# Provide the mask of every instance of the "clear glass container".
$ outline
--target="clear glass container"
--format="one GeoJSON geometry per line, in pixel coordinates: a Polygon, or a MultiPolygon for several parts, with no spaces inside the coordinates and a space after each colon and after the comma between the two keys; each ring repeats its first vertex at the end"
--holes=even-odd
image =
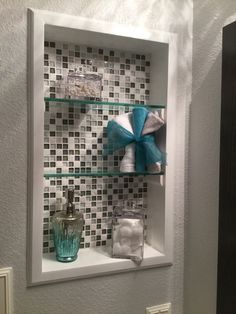
{"type": "Polygon", "coordinates": [[[128,202],[122,206],[118,206],[114,208],[112,223],[112,257],[117,258],[127,258],[132,260],[139,265],[143,260],[144,240],[144,217],[143,208],[138,207],[132,202],[128,202]]]}
{"type": "Polygon", "coordinates": [[[102,75],[94,73],[84,73],[76,70],[76,69],[73,71],[68,73],[68,75],[65,80],[62,81],[61,87],[62,95],[60,96],[67,98],[86,100],[86,99],[91,100],[100,100],[101,98],[102,76],[102,75]]]}
{"type": "Polygon", "coordinates": [[[67,192],[67,206],[66,210],[63,210],[55,213],[52,219],[54,242],[56,253],[56,257],[58,261],[63,262],[71,262],[77,259],[77,255],[80,247],[80,241],[83,228],[84,222],[83,214],[77,211],[73,203],[74,191],[69,189],[67,192]]]}

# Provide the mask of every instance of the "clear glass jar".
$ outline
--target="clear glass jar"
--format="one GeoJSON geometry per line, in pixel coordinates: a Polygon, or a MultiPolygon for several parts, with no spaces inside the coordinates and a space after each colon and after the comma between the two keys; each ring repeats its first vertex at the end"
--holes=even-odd
{"type": "Polygon", "coordinates": [[[61,86],[61,90],[64,94],[63,98],[68,98],[86,100],[86,99],[91,100],[100,100],[101,98],[102,75],[93,73],[85,73],[78,71],[75,69],[74,71],[70,72],[69,73],[65,80],[65,81],[62,82],[61,86]]]}
{"type": "Polygon", "coordinates": [[[112,223],[112,257],[117,258],[127,258],[133,260],[135,263],[140,264],[143,258],[144,242],[144,219],[143,208],[138,207],[132,202],[127,202],[124,206],[120,207],[119,206],[114,208],[112,223]]]}

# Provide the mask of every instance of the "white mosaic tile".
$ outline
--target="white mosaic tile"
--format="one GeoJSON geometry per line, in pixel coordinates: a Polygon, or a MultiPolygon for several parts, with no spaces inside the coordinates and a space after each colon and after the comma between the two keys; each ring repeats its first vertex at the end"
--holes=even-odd
{"type": "MultiPolygon", "coordinates": [[[[115,116],[129,111],[127,107],[100,106],[96,105],[84,106],[69,105],[62,103],[51,103],[45,103],[44,148],[44,172],[63,173],[87,171],[93,172],[100,171],[119,171],[119,164],[125,152],[121,151],[108,157],[103,156],[104,146],[107,142],[106,135],[106,123],[115,116]]],[[[102,89],[101,96],[103,101],[135,103],[146,103],[149,99],[150,77],[150,56],[115,50],[105,49],[97,47],[88,47],[58,42],[45,42],[44,92],[46,97],[57,98],[61,96],[63,91],[60,86],[60,82],[68,75],[69,71],[75,68],[101,74],[102,78],[102,89]]],[[[75,206],[84,214],[85,222],[81,244],[81,248],[105,245],[109,244],[111,240],[111,219],[114,206],[127,199],[136,201],[146,209],[147,184],[144,177],[128,177],[82,177],[76,178],[68,177],[44,179],[43,249],[44,253],[54,251],[51,224],[51,218],[55,212],[63,208],[65,201],[64,195],[67,187],[73,187],[75,191],[75,206]]]]}

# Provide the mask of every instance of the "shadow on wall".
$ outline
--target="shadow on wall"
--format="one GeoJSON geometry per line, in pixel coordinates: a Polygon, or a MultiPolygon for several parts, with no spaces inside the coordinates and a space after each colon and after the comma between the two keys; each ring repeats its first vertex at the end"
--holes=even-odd
{"type": "MultiPolygon", "coordinates": [[[[195,78],[193,82],[193,97],[197,93],[199,89],[202,85],[214,64],[221,53],[222,45],[221,46],[222,38],[222,27],[226,24],[229,19],[229,16],[232,16],[232,5],[235,4],[235,12],[236,12],[236,1],[224,1],[208,0],[199,2],[199,1],[194,0],[194,9],[195,13],[194,16],[196,21],[202,21],[198,23],[194,23],[193,28],[193,36],[195,36],[195,39],[193,48],[195,52],[195,59],[198,60],[197,64],[193,64],[193,70],[195,74],[195,78]],[[215,16],[211,16],[212,10],[209,14],[209,8],[211,8],[214,7],[215,16]]],[[[233,14],[236,21],[236,13],[233,14]]]]}

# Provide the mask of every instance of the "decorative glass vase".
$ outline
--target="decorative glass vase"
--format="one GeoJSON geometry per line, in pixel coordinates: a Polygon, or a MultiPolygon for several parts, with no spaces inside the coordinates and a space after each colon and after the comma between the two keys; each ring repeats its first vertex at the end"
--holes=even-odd
{"type": "Polygon", "coordinates": [[[56,257],[58,261],[63,262],[71,262],[77,259],[77,255],[80,247],[80,241],[83,228],[84,222],[83,214],[75,210],[75,207],[73,203],[74,194],[74,190],[68,190],[67,197],[67,206],[66,210],[63,210],[54,214],[52,221],[53,228],[54,242],[56,253],[56,257]]]}

